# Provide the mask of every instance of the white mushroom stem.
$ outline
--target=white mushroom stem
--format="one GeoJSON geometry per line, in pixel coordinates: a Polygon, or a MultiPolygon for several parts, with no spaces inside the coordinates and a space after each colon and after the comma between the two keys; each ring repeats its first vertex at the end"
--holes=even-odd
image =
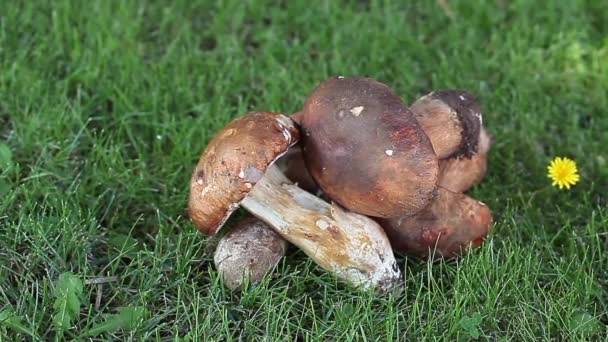
{"type": "Polygon", "coordinates": [[[335,204],[330,204],[299,188],[286,178],[276,166],[271,166],[245,199],[240,204],[255,216],[264,221],[284,238],[301,249],[321,267],[357,287],[374,288],[382,292],[392,289],[400,282],[401,274],[396,262],[390,243],[382,228],[373,220],[365,216],[348,211],[335,204]]]}

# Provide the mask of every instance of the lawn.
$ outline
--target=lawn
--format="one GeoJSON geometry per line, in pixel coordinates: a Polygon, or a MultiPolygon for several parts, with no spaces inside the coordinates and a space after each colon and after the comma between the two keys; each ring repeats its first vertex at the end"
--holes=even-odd
{"type": "MultiPolygon", "coordinates": [[[[0,340],[155,340],[178,341],[262,340],[296,341],[329,340],[596,340],[608,337],[608,37],[608,2],[604,1],[325,1],[94,1],[60,0],[56,1],[0,1],[0,340]],[[495,225],[485,245],[458,261],[429,263],[399,256],[406,290],[399,294],[380,296],[350,288],[316,266],[295,248],[259,286],[233,292],[225,288],[214,269],[210,249],[213,241],[197,231],[186,214],[190,175],[206,143],[229,121],[252,110],[296,112],[316,83],[335,75],[365,75],[389,84],[408,104],[433,89],[463,87],[478,96],[484,109],[484,124],[494,139],[487,178],[468,193],[492,207],[495,225]],[[555,189],[547,177],[547,165],[556,155],[576,159],[582,179],[570,191],[555,189]]],[[[229,225],[245,214],[242,209],[229,225]]]]}

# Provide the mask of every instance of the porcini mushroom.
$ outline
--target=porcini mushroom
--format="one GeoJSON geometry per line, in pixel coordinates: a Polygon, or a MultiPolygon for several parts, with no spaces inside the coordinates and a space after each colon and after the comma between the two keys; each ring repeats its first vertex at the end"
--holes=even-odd
{"type": "Polygon", "coordinates": [[[459,89],[445,89],[434,91],[416,100],[411,106],[416,118],[429,138],[439,159],[439,174],[438,185],[454,192],[463,192],[479,182],[485,175],[487,168],[487,155],[490,145],[490,140],[482,125],[482,115],[481,108],[476,97],[469,92],[459,89]]]}
{"type": "Polygon", "coordinates": [[[221,239],[216,248],[214,255],[214,263],[219,274],[228,288],[233,289],[241,288],[247,278],[250,284],[255,284],[261,281],[265,275],[272,271],[287,251],[289,243],[262,221],[254,217],[248,217],[237,224],[221,239]]]}
{"type": "Polygon", "coordinates": [[[201,156],[191,178],[191,182],[189,206],[189,215],[199,230],[208,235],[215,235],[230,216],[239,206],[241,202],[251,191],[258,181],[262,179],[267,169],[291,147],[298,142],[299,132],[294,126],[290,119],[281,114],[265,112],[253,112],[232,121],[217,134],[210,142],[201,156]]]}
{"type": "Polygon", "coordinates": [[[446,89],[444,90],[436,90],[416,100],[410,107],[420,125],[430,140],[436,154],[439,159],[462,156],[469,157],[477,151],[478,139],[482,120],[481,111],[476,98],[469,92],[458,89],[446,89]]]}
{"type": "Polygon", "coordinates": [[[374,221],[362,215],[346,211],[336,204],[330,204],[297,187],[280,172],[274,162],[298,141],[298,132],[291,119],[281,114],[265,112],[254,112],[232,121],[214,137],[203,153],[192,175],[189,204],[189,215],[200,230],[208,234],[215,234],[234,210],[241,205],[255,216],[264,221],[285,239],[300,248],[320,266],[353,285],[385,291],[395,287],[401,276],[387,237],[381,227],[374,221]]]}
{"type": "Polygon", "coordinates": [[[492,223],[492,215],[490,209],[484,204],[466,195],[439,188],[437,197],[424,209],[415,215],[408,217],[378,220],[387,234],[395,251],[402,254],[406,254],[424,258],[432,257],[449,259],[462,255],[468,247],[475,248],[482,244],[490,230],[492,223]]]}
{"type": "Polygon", "coordinates": [[[360,77],[335,77],[320,83],[308,97],[301,112],[296,114],[303,132],[302,143],[306,165],[312,176],[323,192],[330,198],[351,211],[370,216],[387,218],[412,214],[422,209],[434,197],[438,173],[438,161],[430,141],[410,111],[396,94],[386,85],[370,78],[360,77]]]}
{"type": "Polygon", "coordinates": [[[455,192],[464,192],[468,190],[473,186],[477,184],[485,177],[487,170],[487,157],[491,144],[491,140],[485,129],[481,127],[479,141],[477,151],[469,158],[465,157],[457,158],[448,158],[440,160],[439,167],[440,167],[438,185],[448,190],[455,192]]]}

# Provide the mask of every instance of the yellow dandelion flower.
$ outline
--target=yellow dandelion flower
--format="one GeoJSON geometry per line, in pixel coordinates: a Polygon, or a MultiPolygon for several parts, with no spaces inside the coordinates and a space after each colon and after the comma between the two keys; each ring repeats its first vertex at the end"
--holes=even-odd
{"type": "Polygon", "coordinates": [[[572,160],[568,158],[557,157],[553,159],[548,167],[548,177],[553,180],[552,186],[557,186],[561,189],[565,188],[569,190],[571,186],[576,184],[580,179],[577,169],[576,163],[572,160]]]}

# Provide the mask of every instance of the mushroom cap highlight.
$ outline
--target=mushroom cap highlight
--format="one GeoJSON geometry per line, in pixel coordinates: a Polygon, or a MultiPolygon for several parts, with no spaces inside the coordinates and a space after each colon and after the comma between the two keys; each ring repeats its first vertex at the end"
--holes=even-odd
{"type": "Polygon", "coordinates": [[[189,216],[200,231],[208,235],[215,235],[225,222],[238,207],[242,199],[246,197],[259,180],[263,177],[267,169],[271,165],[299,140],[299,132],[295,127],[292,120],[280,113],[266,112],[251,112],[232,121],[225,127],[211,140],[202,154],[191,177],[190,192],[188,210],[189,216]]]}
{"type": "Polygon", "coordinates": [[[336,77],[327,80],[318,85],[307,99],[302,110],[298,115],[302,131],[302,143],[306,165],[314,179],[327,196],[353,212],[376,217],[393,217],[414,213],[423,208],[435,194],[438,171],[438,160],[429,139],[416,120],[413,113],[405,106],[399,96],[386,85],[373,79],[364,77],[336,77]]]}

